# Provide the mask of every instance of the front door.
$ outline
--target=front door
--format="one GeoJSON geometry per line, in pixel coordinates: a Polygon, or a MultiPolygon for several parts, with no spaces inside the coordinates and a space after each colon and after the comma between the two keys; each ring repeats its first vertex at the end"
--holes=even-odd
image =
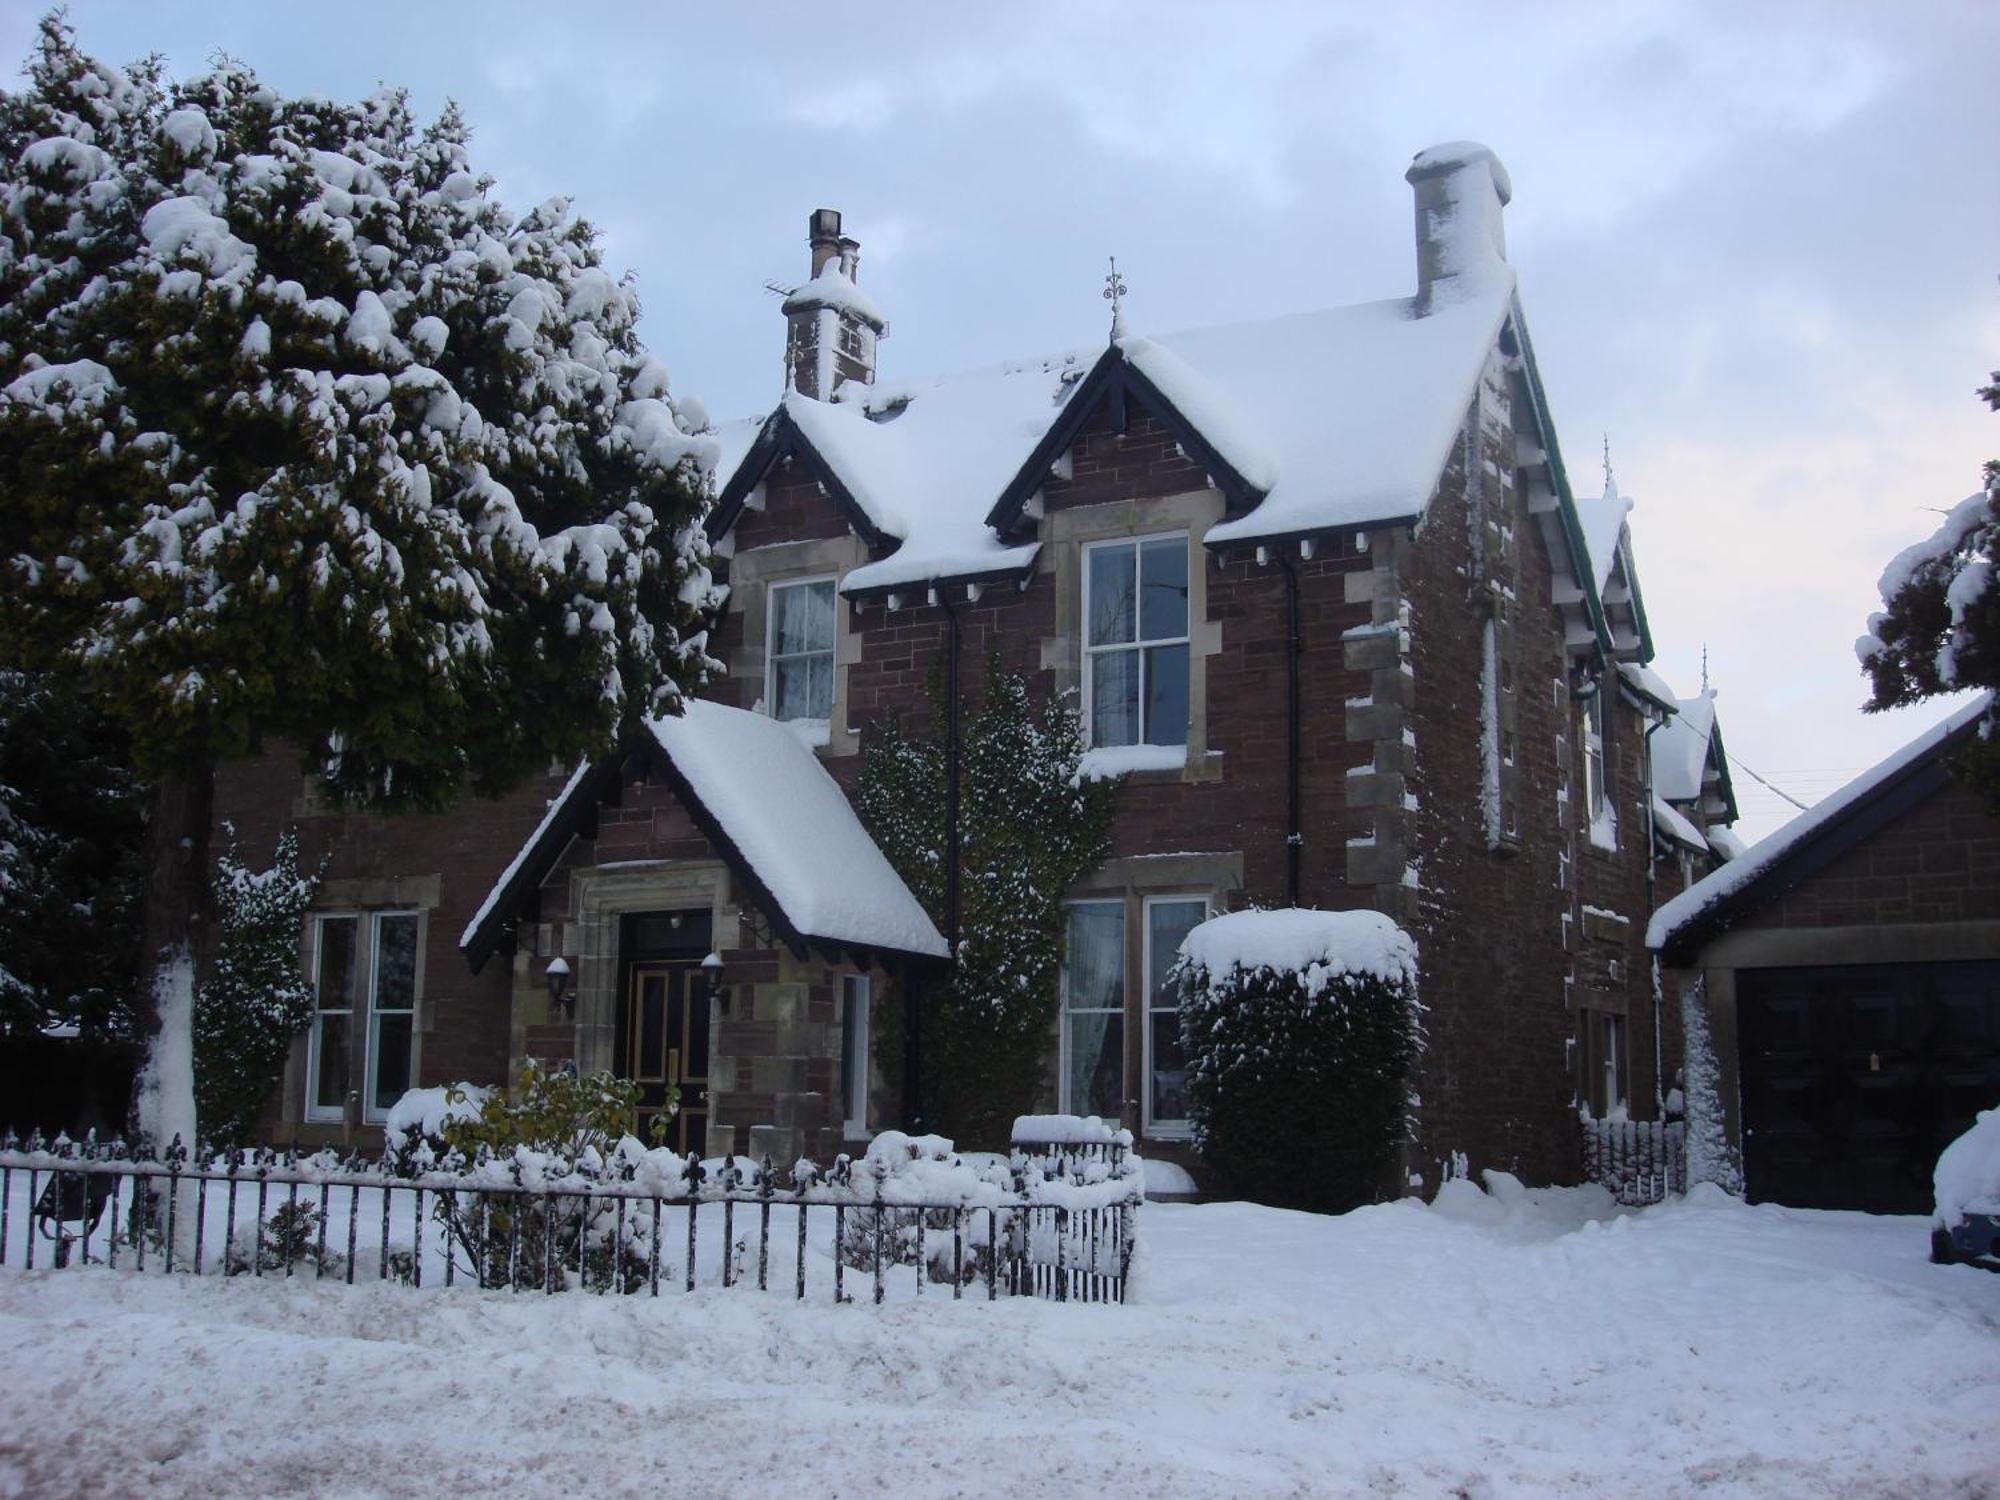
{"type": "Polygon", "coordinates": [[[678,1152],[705,1151],[708,1112],[709,1008],[707,976],[697,963],[682,961],[640,961],[630,966],[621,1037],[625,1076],[639,1085],[638,1112],[641,1138],[650,1142],[653,1118],[666,1106],[670,1090],[678,1090],[679,1107],[664,1140],[678,1152]]]}

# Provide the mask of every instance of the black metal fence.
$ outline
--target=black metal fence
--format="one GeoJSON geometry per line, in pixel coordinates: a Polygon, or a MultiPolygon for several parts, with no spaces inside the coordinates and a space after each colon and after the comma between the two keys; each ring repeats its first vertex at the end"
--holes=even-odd
{"type": "Polygon", "coordinates": [[[1062,1301],[1124,1301],[1142,1192],[1139,1162],[1117,1146],[1087,1151],[1053,1143],[1019,1143],[1009,1159],[930,1161],[914,1176],[881,1159],[796,1164],[789,1173],[738,1157],[707,1163],[654,1151],[569,1162],[528,1153],[412,1173],[405,1163],[272,1150],[130,1152],[122,1142],[18,1140],[0,1136],[0,1267],[92,1267],[144,1272],[395,1281],[406,1285],[641,1294],[719,1284],[881,1302],[890,1295],[1033,1296],[1062,1301]]]}
{"type": "Polygon", "coordinates": [[[1661,1202],[1669,1196],[1687,1192],[1685,1125],[1682,1121],[1619,1121],[1586,1118],[1581,1119],[1582,1168],[1585,1180],[1604,1186],[1621,1205],[1640,1206],[1661,1202]]]}

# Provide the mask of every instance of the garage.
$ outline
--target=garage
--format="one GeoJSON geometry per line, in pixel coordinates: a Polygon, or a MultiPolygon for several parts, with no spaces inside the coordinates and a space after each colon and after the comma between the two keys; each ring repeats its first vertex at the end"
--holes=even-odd
{"type": "Polygon", "coordinates": [[[2000,962],[1960,962],[1746,969],[1737,974],[1736,999],[1740,1029],[1745,1187],[1752,1200],[1815,1208],[1850,1208],[1893,1213],[1929,1212],[1932,1168],[1940,1149],[1970,1125],[1977,1111],[2000,1098],[2000,962]]]}
{"type": "Polygon", "coordinates": [[[1931,1212],[1936,1155],[1984,1109],[2000,1107],[2000,825],[1983,796],[1955,775],[1956,751],[1976,733],[1990,701],[1983,696],[1659,908],[1647,932],[1684,1021],[1690,1137],[1721,1143],[1713,1178],[1759,1202],[1898,1214],[1931,1212]]]}

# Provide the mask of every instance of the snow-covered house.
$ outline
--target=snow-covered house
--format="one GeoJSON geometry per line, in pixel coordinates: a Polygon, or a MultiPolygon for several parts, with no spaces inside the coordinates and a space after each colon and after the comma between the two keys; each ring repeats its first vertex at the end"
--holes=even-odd
{"type": "Polygon", "coordinates": [[[1716,1154],[1738,1161],[1749,1197],[1806,1207],[1925,1213],[1931,1206],[1931,1169],[1941,1148],[2000,1100],[2000,821],[1948,769],[1953,750],[1973,735],[1989,701],[1983,695],[1665,904],[1652,917],[1648,937],[1690,1013],[1689,1037],[1708,1039],[1689,1059],[1690,1095],[1707,1093],[1716,1154]]]}
{"type": "Polygon", "coordinates": [[[521,1056],[560,1058],[683,1089],[688,1145],[822,1154],[897,1117],[900,1102],[870,1084],[869,1014],[907,1002],[946,946],[859,829],[847,800],[871,724],[916,706],[934,665],[996,653],[1043,691],[1076,693],[1091,742],[1087,771],[1123,779],[1112,857],[1068,894],[1070,959],[1043,1090],[1052,1109],[1118,1115],[1162,1153],[1188,1136],[1168,967],[1184,933],[1211,912],[1252,904],[1381,909],[1418,938],[1429,1039],[1410,1177],[1431,1179],[1454,1155],[1552,1180],[1575,1172],[1575,1106],[1652,1113],[1678,1060],[1640,942],[1651,905],[1679,887],[1729,802],[1711,720],[1680,780],[1657,778],[1649,752],[1681,706],[1645,665],[1653,654],[1621,498],[1573,496],[1503,240],[1509,177],[1487,149],[1461,142],[1415,158],[1416,294],[1245,324],[1149,334],[1114,318],[1109,339],[928,381],[878,379],[887,317],[859,287],[858,247],[824,209],[810,219],[811,276],[784,300],[786,393],[768,415],[726,426],[710,532],[730,589],[712,640],[729,673],[687,720],[658,726],[616,762],[445,817],[396,822],[322,815],[286,765],[247,767],[218,796],[244,836],[291,821],[334,861],[305,947],[323,1005],[281,1100],[289,1124],[375,1117],[405,1081],[500,1077],[521,1056]],[[723,966],[719,996],[700,971],[712,952],[723,966]]]}

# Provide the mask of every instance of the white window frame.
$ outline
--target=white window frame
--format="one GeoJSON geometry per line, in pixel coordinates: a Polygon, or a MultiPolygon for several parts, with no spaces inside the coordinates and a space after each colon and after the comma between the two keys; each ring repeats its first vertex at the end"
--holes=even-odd
{"type": "Polygon", "coordinates": [[[847,1049],[852,1046],[856,1069],[842,1080],[845,1090],[843,1131],[845,1139],[866,1139],[869,1134],[867,1120],[871,1078],[870,1042],[872,995],[871,976],[863,972],[842,975],[841,986],[843,1037],[843,1072],[847,1049]],[[850,997],[856,1002],[850,1010],[848,1003],[850,997]]]}
{"type": "Polygon", "coordinates": [[[1126,1047],[1125,1024],[1130,1018],[1130,979],[1127,948],[1127,903],[1123,897],[1086,898],[1063,903],[1065,935],[1067,940],[1069,910],[1076,907],[1092,906],[1112,908],[1120,913],[1120,983],[1118,1004],[1114,1007],[1073,1008],[1070,1002],[1068,945],[1066,940],[1060,978],[1058,1074],[1060,1107],[1063,1113],[1077,1114],[1081,1106],[1073,1096],[1071,1085],[1071,1047],[1069,1018],[1073,1015],[1117,1014],[1121,1022],[1119,1053],[1120,1095],[1120,1121],[1130,1094],[1130,1080],[1126,1075],[1126,1047]]]}
{"type": "Polygon", "coordinates": [[[427,913],[419,908],[315,910],[309,914],[312,925],[311,979],[316,1009],[308,1034],[303,1117],[309,1123],[342,1123],[345,1119],[345,1100],[335,1107],[316,1103],[322,1052],[322,1031],[318,995],[324,924],[331,920],[351,920],[356,924],[355,955],[356,984],[348,1016],[350,1088],[361,1095],[361,1122],[380,1125],[389,1112],[374,1105],[378,1055],[378,1015],[408,1015],[410,1019],[410,1086],[416,1086],[427,936],[427,913]],[[416,950],[410,1008],[385,1011],[378,1009],[380,932],[381,921],[399,916],[416,919],[416,950]]]}
{"type": "Polygon", "coordinates": [[[831,589],[833,601],[832,635],[825,652],[794,653],[786,659],[798,659],[826,654],[829,659],[829,695],[827,716],[824,721],[808,717],[780,721],[803,724],[826,723],[830,728],[839,696],[838,688],[840,620],[841,603],[837,574],[828,573],[770,580],[765,586],[764,701],[767,716],[778,718],[776,661],[777,595],[784,590],[824,584],[831,589]]]}
{"type": "MultiPolygon", "coordinates": [[[[1153,1115],[1153,1075],[1154,1071],[1153,1018],[1156,1013],[1165,1013],[1169,1008],[1153,1004],[1156,985],[1153,971],[1152,912],[1156,906],[1171,904],[1200,904],[1205,921],[1215,912],[1210,892],[1151,893],[1142,899],[1139,1008],[1143,1033],[1142,1052],[1142,1075],[1140,1092],[1142,1128],[1146,1136],[1158,1139],[1186,1139],[1192,1135],[1192,1123],[1187,1119],[1156,1121],[1153,1115]]],[[[1177,1016],[1179,1007],[1177,1001],[1171,1009],[1177,1016]]]]}
{"type": "Polygon", "coordinates": [[[1138,596],[1144,585],[1139,553],[1149,543],[1176,539],[1188,546],[1191,533],[1181,530],[1089,542],[1082,547],[1082,613],[1079,629],[1082,672],[1082,716],[1087,745],[1098,747],[1094,737],[1094,658],[1113,653],[1134,652],[1138,658],[1139,738],[1132,743],[1141,746],[1153,743],[1146,739],[1146,649],[1152,647],[1180,645],[1188,650],[1188,722],[1184,722],[1178,745],[1184,749],[1191,731],[1194,706],[1192,632],[1195,558],[1188,556],[1188,590],[1183,634],[1175,637],[1148,638],[1142,634],[1143,600],[1138,596]],[[1091,554],[1114,548],[1131,549],[1134,561],[1133,641],[1094,647],[1091,642],[1091,554]]]}

